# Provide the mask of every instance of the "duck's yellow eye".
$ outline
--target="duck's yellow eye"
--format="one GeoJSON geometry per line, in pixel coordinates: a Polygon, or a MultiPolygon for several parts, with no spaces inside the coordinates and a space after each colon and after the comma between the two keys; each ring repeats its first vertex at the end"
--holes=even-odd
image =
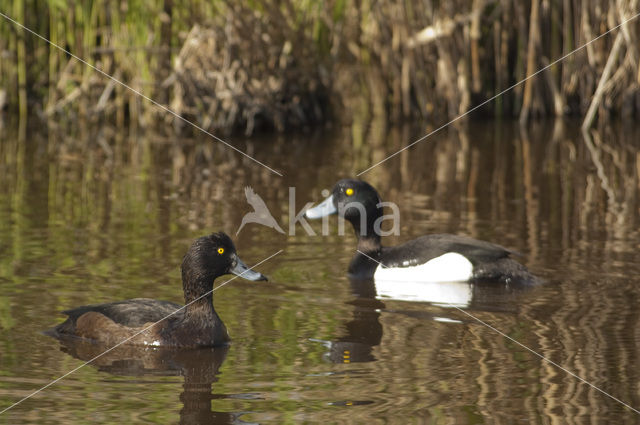
{"type": "Polygon", "coordinates": [[[219,247],[217,251],[219,254],[223,254],[225,250],[223,250],[225,249],[221,247],[220,248],[219,247]]]}
{"type": "Polygon", "coordinates": [[[345,192],[347,196],[352,196],[354,192],[355,191],[351,188],[347,188],[345,192]]]}

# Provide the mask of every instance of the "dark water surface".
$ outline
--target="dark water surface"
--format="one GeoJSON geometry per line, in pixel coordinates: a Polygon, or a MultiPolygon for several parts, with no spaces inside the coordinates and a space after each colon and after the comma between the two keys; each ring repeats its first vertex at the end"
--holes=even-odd
{"type": "MultiPolygon", "coordinates": [[[[571,124],[545,122],[525,131],[512,124],[469,124],[466,128],[448,129],[362,175],[378,189],[383,199],[397,203],[401,211],[400,235],[387,238],[390,245],[427,233],[452,232],[489,240],[522,252],[524,263],[547,283],[529,291],[471,286],[463,286],[459,306],[494,329],[437,300],[416,302],[376,297],[370,282],[349,282],[345,272],[356,243],[351,231],[340,237],[335,216],[328,236],[309,236],[299,224],[293,236],[250,223],[234,238],[241,258],[252,265],[280,250],[284,252],[257,268],[272,278],[268,284],[235,280],[214,293],[215,306],[234,339],[229,349],[177,351],[120,347],[1,415],[0,424],[148,423],[425,423],[434,424],[594,423],[640,424],[640,415],[498,333],[496,329],[636,409],[640,409],[639,357],[640,343],[640,273],[639,244],[640,127],[613,127],[585,140],[571,124]]],[[[61,309],[140,296],[183,302],[179,270],[180,260],[193,238],[220,229],[234,236],[244,214],[252,209],[245,201],[244,186],[253,186],[286,231],[289,224],[289,187],[295,187],[296,214],[308,201],[318,201],[338,178],[352,176],[423,134],[427,129],[346,128],[321,134],[276,136],[252,141],[234,139],[234,144],[284,174],[282,178],[203,136],[182,139],[103,128],[46,131],[46,125],[31,125],[22,132],[5,122],[0,143],[0,410],[99,354],[105,347],[61,343],[40,333],[62,320],[61,309]]],[[[310,223],[320,233],[322,223],[310,223]]]]}

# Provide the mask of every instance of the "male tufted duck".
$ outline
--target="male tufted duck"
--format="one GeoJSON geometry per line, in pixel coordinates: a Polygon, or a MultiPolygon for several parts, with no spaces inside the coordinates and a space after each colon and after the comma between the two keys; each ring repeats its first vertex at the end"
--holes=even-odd
{"type": "Polygon", "coordinates": [[[349,266],[349,274],[353,277],[364,279],[372,278],[376,281],[413,282],[453,282],[476,281],[499,281],[505,283],[532,283],[536,280],[525,267],[511,258],[513,252],[498,245],[464,236],[445,234],[426,235],[394,247],[383,247],[375,226],[378,219],[383,216],[380,197],[374,188],[363,180],[343,179],[336,184],[331,195],[318,205],[306,211],[306,218],[314,219],[337,213],[352,224],[358,239],[357,251],[349,266]]]}

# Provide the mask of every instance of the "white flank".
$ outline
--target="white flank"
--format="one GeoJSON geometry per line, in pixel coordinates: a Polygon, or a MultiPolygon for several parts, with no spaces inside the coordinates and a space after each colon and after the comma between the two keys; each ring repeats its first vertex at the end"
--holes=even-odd
{"type": "Polygon", "coordinates": [[[453,319],[444,317],[434,317],[433,320],[438,322],[447,323],[453,323],[460,324],[465,323],[460,320],[453,319]]]}
{"type": "Polygon", "coordinates": [[[460,307],[468,306],[472,297],[472,285],[466,282],[472,275],[473,265],[463,256],[456,253],[447,253],[424,264],[410,267],[386,268],[378,266],[374,275],[375,285],[378,297],[405,301],[422,302],[460,307]]]}
{"type": "Polygon", "coordinates": [[[472,276],[473,267],[471,263],[467,258],[460,254],[454,253],[447,253],[423,264],[409,267],[394,267],[386,268],[379,265],[374,274],[374,280],[388,281],[427,282],[461,282],[469,280],[472,276]]]}

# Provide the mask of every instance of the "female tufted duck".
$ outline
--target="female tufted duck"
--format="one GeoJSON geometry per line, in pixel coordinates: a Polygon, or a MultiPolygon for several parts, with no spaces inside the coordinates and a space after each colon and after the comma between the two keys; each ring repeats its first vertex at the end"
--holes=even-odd
{"type": "Polygon", "coordinates": [[[181,347],[210,346],[224,345],[230,340],[225,326],[215,311],[212,301],[213,282],[217,277],[231,273],[252,281],[267,280],[265,276],[248,268],[237,255],[235,247],[230,237],[221,232],[197,238],[185,255],[182,264],[182,274],[183,288],[186,307],[171,302],[142,298],[102,304],[83,306],[63,312],[68,316],[67,320],[47,332],[54,337],[74,336],[110,344],[117,343],[129,338],[128,344],[181,347]],[[150,327],[137,335],[141,330],[150,327]]]}
{"type": "Polygon", "coordinates": [[[349,266],[349,274],[353,277],[364,279],[372,278],[376,281],[416,282],[495,281],[506,283],[533,283],[537,279],[522,265],[510,258],[513,252],[498,245],[468,237],[448,234],[436,234],[424,236],[394,247],[383,247],[380,240],[378,220],[383,216],[380,197],[374,188],[364,181],[349,179],[339,181],[334,187],[330,196],[317,206],[306,211],[306,218],[314,219],[337,213],[352,224],[358,239],[357,251],[349,266]]]}

